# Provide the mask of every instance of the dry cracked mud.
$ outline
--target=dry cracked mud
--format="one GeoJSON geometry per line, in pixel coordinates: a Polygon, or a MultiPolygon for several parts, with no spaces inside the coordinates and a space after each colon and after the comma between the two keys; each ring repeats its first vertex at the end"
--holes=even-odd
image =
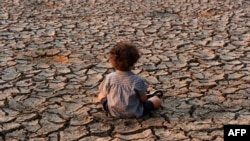
{"type": "Polygon", "coordinates": [[[129,140],[163,140],[214,140],[219,141],[223,140],[223,124],[250,124],[250,4],[248,0],[120,0],[8,0],[1,0],[0,7],[0,46],[1,50],[0,57],[0,141],[71,141],[108,140],[112,141],[129,140]],[[137,44],[142,53],[142,57],[136,65],[134,72],[145,78],[150,84],[150,90],[160,89],[164,91],[162,108],[156,111],[152,115],[137,119],[115,119],[106,115],[97,101],[98,86],[106,74],[113,71],[108,62],[108,51],[116,43],[122,40],[130,40],[137,44]]]}

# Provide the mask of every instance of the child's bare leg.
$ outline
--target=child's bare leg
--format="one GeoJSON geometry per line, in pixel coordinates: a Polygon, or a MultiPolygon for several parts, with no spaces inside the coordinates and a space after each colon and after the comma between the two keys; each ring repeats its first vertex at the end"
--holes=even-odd
{"type": "Polygon", "coordinates": [[[152,102],[154,106],[155,109],[159,108],[161,105],[161,99],[157,96],[152,96],[154,97],[150,97],[148,100],[152,102]]]}

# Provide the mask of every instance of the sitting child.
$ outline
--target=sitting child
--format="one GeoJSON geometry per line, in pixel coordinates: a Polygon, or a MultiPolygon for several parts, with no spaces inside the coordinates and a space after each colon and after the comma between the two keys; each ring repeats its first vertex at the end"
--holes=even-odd
{"type": "Polygon", "coordinates": [[[148,99],[146,94],[148,85],[139,75],[135,74],[131,71],[137,61],[140,57],[139,51],[134,44],[126,42],[121,42],[116,45],[110,50],[110,64],[114,67],[116,71],[109,74],[104,79],[101,83],[99,87],[100,92],[98,96],[98,100],[100,101],[104,108],[112,117],[127,118],[137,117],[138,118],[146,114],[149,114],[153,110],[158,109],[161,105],[161,99],[157,96],[151,96],[148,99]]]}

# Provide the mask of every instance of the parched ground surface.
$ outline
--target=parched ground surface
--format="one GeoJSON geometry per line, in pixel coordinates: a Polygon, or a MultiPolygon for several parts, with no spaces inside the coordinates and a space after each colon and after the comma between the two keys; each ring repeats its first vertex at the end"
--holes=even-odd
{"type": "Polygon", "coordinates": [[[145,140],[149,141],[158,140],[223,140],[223,124],[250,124],[250,12],[250,2],[246,0],[62,0],[1,0],[0,7],[0,141],[46,141],[71,141],[108,140],[112,141],[125,140],[145,140]],[[106,116],[96,98],[98,91],[98,86],[106,74],[113,71],[108,62],[108,50],[120,40],[130,40],[138,45],[142,53],[142,57],[133,71],[145,78],[150,84],[150,91],[161,88],[164,92],[162,108],[153,113],[152,117],[146,116],[139,119],[116,119],[106,116]]]}

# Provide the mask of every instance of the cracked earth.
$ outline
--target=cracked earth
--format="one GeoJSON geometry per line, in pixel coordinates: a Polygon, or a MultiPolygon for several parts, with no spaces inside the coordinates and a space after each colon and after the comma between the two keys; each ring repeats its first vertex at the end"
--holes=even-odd
{"type": "Polygon", "coordinates": [[[32,0],[1,0],[0,7],[0,122],[0,141],[72,141],[107,140],[111,141],[130,140],[145,140],[149,141],[158,140],[210,140],[223,141],[223,124],[250,124],[250,3],[246,0],[124,0],[32,0]],[[112,46],[122,40],[130,40],[139,46],[142,56],[136,66],[134,72],[145,78],[150,84],[149,91],[160,89],[164,91],[162,108],[154,112],[151,117],[147,116],[137,119],[115,119],[106,115],[97,101],[98,86],[107,73],[114,71],[108,63],[108,52],[112,46]]]}

